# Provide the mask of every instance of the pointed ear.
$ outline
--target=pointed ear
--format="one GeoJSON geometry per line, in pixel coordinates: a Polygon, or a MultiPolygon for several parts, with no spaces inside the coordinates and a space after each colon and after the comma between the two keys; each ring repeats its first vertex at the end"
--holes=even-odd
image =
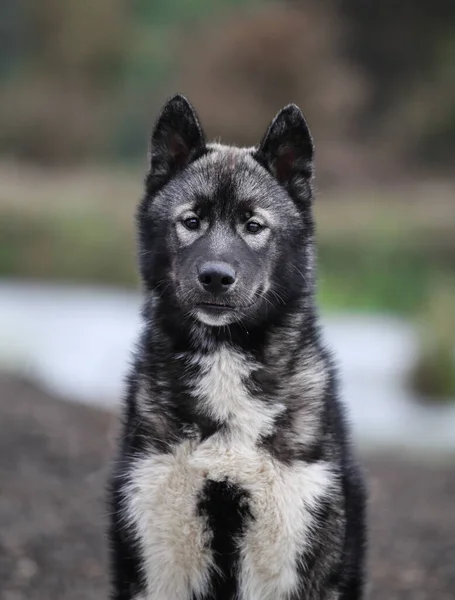
{"type": "Polygon", "coordinates": [[[168,100],[157,120],[151,138],[150,162],[149,178],[156,179],[163,181],[170,178],[174,174],[183,169],[191,162],[203,154],[206,150],[204,136],[196,112],[186,98],[179,94],[168,100]]]}
{"type": "Polygon", "coordinates": [[[257,160],[266,167],[283,186],[287,187],[311,179],[313,172],[314,145],[310,131],[302,112],[296,105],[290,104],[278,112],[268,129],[256,153],[257,160]]]}

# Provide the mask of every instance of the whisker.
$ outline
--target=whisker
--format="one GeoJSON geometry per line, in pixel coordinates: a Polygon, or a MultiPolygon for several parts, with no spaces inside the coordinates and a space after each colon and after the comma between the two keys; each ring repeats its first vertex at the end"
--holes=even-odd
{"type": "Polygon", "coordinates": [[[295,264],[291,263],[291,266],[300,274],[303,279],[306,286],[308,286],[308,284],[307,280],[305,276],[295,264]]]}

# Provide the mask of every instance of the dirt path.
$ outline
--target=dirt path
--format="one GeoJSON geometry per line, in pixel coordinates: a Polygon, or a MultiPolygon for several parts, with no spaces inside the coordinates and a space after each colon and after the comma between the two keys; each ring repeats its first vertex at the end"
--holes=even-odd
{"type": "MultiPolygon", "coordinates": [[[[102,600],[108,597],[107,593],[104,486],[116,428],[116,416],[87,407],[60,402],[24,383],[0,378],[0,600],[102,600]]],[[[455,469],[452,464],[427,465],[407,462],[398,457],[365,459],[371,491],[370,514],[370,600],[455,600],[455,469]]]]}

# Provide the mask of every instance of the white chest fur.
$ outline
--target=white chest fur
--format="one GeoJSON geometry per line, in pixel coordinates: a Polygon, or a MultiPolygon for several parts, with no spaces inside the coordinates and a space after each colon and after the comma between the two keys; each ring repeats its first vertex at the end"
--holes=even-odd
{"type": "Polygon", "coordinates": [[[201,374],[194,383],[194,394],[198,401],[200,411],[213,419],[229,424],[230,429],[243,438],[252,441],[256,441],[260,435],[266,435],[272,433],[275,417],[286,408],[281,403],[267,404],[251,396],[245,385],[245,380],[257,366],[242,355],[224,348],[218,352],[193,359],[201,370],[201,374]]]}
{"type": "Polygon", "coordinates": [[[196,440],[186,440],[167,454],[152,453],[135,462],[127,494],[127,517],[134,526],[140,541],[145,567],[148,598],[164,600],[188,600],[193,593],[202,597],[207,590],[214,565],[214,558],[210,549],[210,532],[203,517],[197,514],[198,498],[207,479],[218,481],[227,478],[247,491],[253,519],[240,542],[239,587],[241,600],[277,600],[287,597],[297,586],[296,558],[308,542],[311,526],[310,508],[321,498],[330,494],[334,478],[329,466],[324,463],[285,465],[274,459],[263,449],[256,445],[258,437],[272,430],[274,417],[283,409],[279,406],[266,406],[248,394],[242,382],[251,369],[237,355],[224,351],[205,360],[200,378],[195,384],[195,392],[208,414],[230,423],[229,433],[217,433],[201,443],[196,440]]]}

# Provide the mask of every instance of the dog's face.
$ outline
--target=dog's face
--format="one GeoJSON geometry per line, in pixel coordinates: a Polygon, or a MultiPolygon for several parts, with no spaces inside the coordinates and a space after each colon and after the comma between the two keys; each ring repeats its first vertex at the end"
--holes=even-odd
{"type": "Polygon", "coordinates": [[[168,101],[153,132],[150,170],[147,180],[147,192],[139,211],[141,271],[148,289],[153,289],[174,308],[208,326],[224,326],[240,321],[248,322],[259,321],[305,292],[311,257],[312,222],[310,212],[313,145],[305,120],[296,106],[287,107],[278,114],[258,148],[242,149],[214,144],[206,145],[195,111],[181,95],[168,101]]]}

